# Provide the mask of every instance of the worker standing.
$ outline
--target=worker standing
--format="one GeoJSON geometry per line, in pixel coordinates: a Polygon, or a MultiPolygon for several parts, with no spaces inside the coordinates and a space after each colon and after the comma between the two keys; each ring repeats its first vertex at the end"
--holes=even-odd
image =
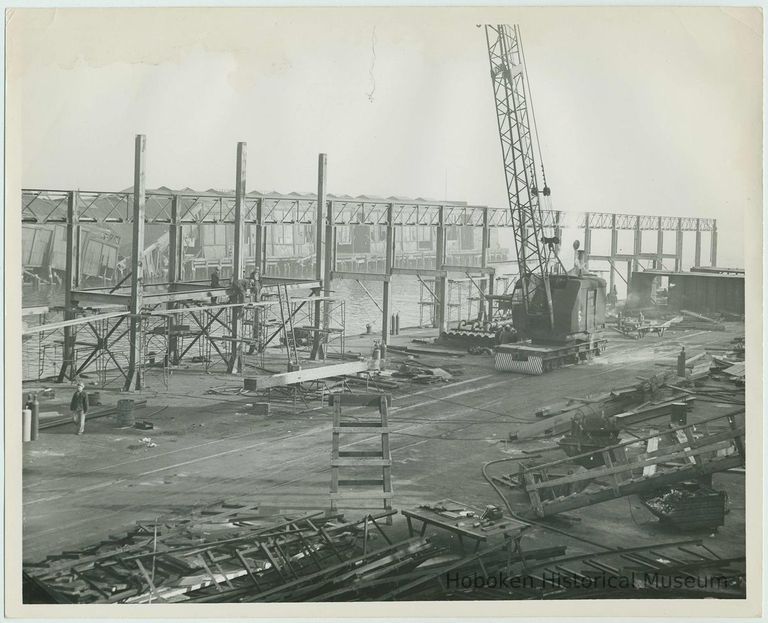
{"type": "Polygon", "coordinates": [[[686,376],[686,357],[685,346],[682,346],[681,350],[678,356],[677,363],[677,376],[685,378],[686,376]]]}
{"type": "Polygon", "coordinates": [[[73,394],[70,405],[70,409],[73,413],[73,421],[78,427],[77,435],[81,435],[84,433],[84,429],[86,417],[89,407],[88,398],[84,384],[82,382],[78,383],[76,392],[73,394]]]}
{"type": "MultiPolygon", "coordinates": [[[[211,274],[211,283],[210,281],[211,288],[220,288],[220,279],[219,270],[216,266],[211,274]]],[[[212,296],[211,300],[213,304],[216,304],[218,297],[212,296]]]]}

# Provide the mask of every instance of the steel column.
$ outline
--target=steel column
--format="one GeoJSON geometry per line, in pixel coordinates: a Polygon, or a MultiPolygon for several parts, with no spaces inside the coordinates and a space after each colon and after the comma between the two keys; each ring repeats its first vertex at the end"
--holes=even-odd
{"type": "Polygon", "coordinates": [[[639,271],[639,257],[642,251],[642,232],[640,226],[640,216],[635,217],[634,241],[633,250],[632,271],[639,271]]]}
{"type": "MultiPolygon", "coordinates": [[[[394,243],[393,212],[394,208],[391,203],[387,209],[386,249],[385,254],[385,264],[384,271],[391,279],[393,264],[393,247],[394,243]]],[[[383,292],[382,319],[382,327],[381,332],[383,344],[387,344],[388,340],[390,311],[390,280],[387,279],[382,282],[383,292]]]]}
{"type": "Polygon", "coordinates": [[[717,266],[717,226],[715,221],[712,225],[710,236],[710,263],[713,267],[717,266]]]}
{"type": "Polygon", "coordinates": [[[618,254],[618,231],[616,227],[616,215],[613,213],[611,220],[611,241],[610,258],[611,256],[609,279],[609,291],[613,291],[615,284],[616,270],[615,265],[616,257],[618,254]]]}
{"type": "MultiPolygon", "coordinates": [[[[77,231],[79,231],[78,198],[77,190],[68,192],[67,205],[66,244],[64,290],[65,302],[64,320],[71,320],[75,318],[75,313],[73,307],[72,290],[79,286],[79,274],[75,266],[79,263],[74,256],[79,255],[79,245],[76,245],[77,231]]],[[[75,370],[74,362],[75,356],[75,328],[67,325],[64,329],[64,348],[62,365],[57,380],[61,383],[66,378],[73,379],[75,370]]]]}
{"type": "MultiPolygon", "coordinates": [[[[488,249],[490,246],[490,233],[487,208],[483,210],[483,216],[481,250],[481,268],[487,268],[488,260],[488,249]]],[[[481,279],[480,285],[480,295],[478,315],[480,320],[486,320],[490,316],[487,313],[487,301],[486,297],[490,287],[492,292],[492,286],[486,284],[492,284],[496,273],[488,275],[487,282],[481,279]]]]}
{"type": "Polygon", "coordinates": [[[74,261],[74,267],[73,269],[75,282],[78,288],[80,286],[82,271],[81,267],[82,255],[82,229],[78,219],[75,229],[75,240],[74,261]]]}
{"type": "Polygon", "coordinates": [[[260,198],[256,204],[256,218],[255,231],[254,256],[255,270],[260,277],[262,276],[265,264],[265,242],[263,218],[263,202],[260,198]]]}
{"type": "Polygon", "coordinates": [[[696,218],[695,241],[695,266],[697,267],[701,266],[701,238],[700,219],[696,218]]]}
{"type": "Polygon", "coordinates": [[[662,218],[658,217],[657,241],[656,248],[656,256],[657,254],[656,267],[658,269],[663,269],[663,258],[664,236],[664,232],[662,228],[662,218]]]}
{"type": "MultiPolygon", "coordinates": [[[[238,141],[237,146],[236,177],[234,229],[233,270],[232,281],[233,285],[237,280],[243,279],[243,250],[242,246],[243,228],[243,205],[246,192],[246,171],[247,143],[238,141]]],[[[240,323],[242,312],[241,307],[233,307],[231,321],[231,356],[228,366],[228,373],[239,373],[242,368],[240,333],[240,323]]],[[[238,303],[243,301],[237,299],[238,303]]]]}
{"type": "Polygon", "coordinates": [[[590,218],[590,214],[586,212],[585,216],[584,235],[584,267],[587,268],[589,261],[589,257],[591,253],[591,235],[590,218]]]}
{"type": "MultiPolygon", "coordinates": [[[[178,208],[179,196],[175,195],[172,200],[171,207],[171,222],[169,226],[168,269],[168,274],[169,290],[174,291],[174,285],[179,279],[180,268],[181,264],[180,259],[181,250],[183,247],[181,236],[181,227],[179,223],[178,208]]],[[[178,338],[176,332],[176,314],[170,314],[167,319],[168,325],[168,355],[170,362],[175,366],[178,362],[178,338]]],[[[167,303],[167,309],[172,310],[176,307],[176,303],[171,301],[167,303]]]]}
{"type": "MultiPolygon", "coordinates": [[[[441,332],[446,329],[446,320],[447,302],[446,298],[447,290],[447,277],[435,275],[435,322],[436,328],[441,332]]],[[[436,247],[435,270],[442,270],[445,263],[445,236],[444,213],[444,206],[440,206],[439,211],[436,239],[436,247]]]]}
{"type": "Polygon", "coordinates": [[[141,318],[143,291],[143,263],[145,220],[145,161],[146,139],[145,135],[136,135],[135,142],[133,199],[132,266],[130,301],[129,360],[124,389],[129,392],[135,377],[135,389],[139,390],[143,387],[142,370],[142,353],[141,318]]]}
{"type": "MultiPolygon", "coordinates": [[[[316,204],[315,278],[320,282],[325,296],[329,296],[331,291],[330,274],[333,269],[333,224],[330,218],[331,205],[327,207],[330,213],[326,216],[327,190],[327,155],[321,152],[318,156],[317,206],[316,204]],[[327,217],[329,222],[324,222],[327,217]]],[[[324,307],[319,300],[314,306],[314,324],[315,332],[311,358],[316,360],[321,354],[322,337],[320,330],[324,327],[327,320],[324,307]]]]}
{"type": "Polygon", "coordinates": [[[677,224],[675,244],[675,271],[679,273],[682,269],[683,253],[683,237],[682,222],[678,217],[677,224]]]}

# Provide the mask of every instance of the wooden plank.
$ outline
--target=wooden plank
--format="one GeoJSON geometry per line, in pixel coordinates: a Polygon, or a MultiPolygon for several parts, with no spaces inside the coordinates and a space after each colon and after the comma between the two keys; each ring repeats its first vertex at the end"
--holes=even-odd
{"type": "MultiPolygon", "coordinates": [[[[685,429],[676,431],[675,435],[679,443],[684,445],[684,449],[687,450],[691,448],[695,441],[689,428],[685,429]]],[[[688,456],[688,461],[692,463],[701,462],[701,457],[688,456]]]]}
{"type": "Polygon", "coordinates": [[[346,467],[369,466],[380,466],[382,467],[391,465],[391,459],[382,458],[358,457],[360,458],[355,458],[343,459],[345,458],[332,459],[331,464],[332,467],[346,467]]]}
{"type": "Polygon", "coordinates": [[[331,500],[352,499],[368,499],[373,500],[390,499],[394,497],[394,493],[390,492],[387,492],[377,489],[372,491],[347,491],[332,493],[330,494],[331,500]]]}
{"type": "Polygon", "coordinates": [[[277,374],[270,376],[244,378],[244,390],[260,390],[275,387],[279,387],[304,382],[366,371],[368,367],[368,361],[355,361],[339,364],[309,368],[292,372],[277,374]]]}
{"type": "MultiPolygon", "coordinates": [[[[654,452],[658,449],[660,440],[659,436],[655,436],[647,441],[646,452],[647,454],[654,452]]],[[[657,467],[656,463],[643,468],[643,476],[645,477],[652,476],[656,471],[657,467]]]]}
{"type": "Polygon", "coordinates": [[[372,434],[390,432],[388,428],[386,429],[382,428],[380,424],[375,425],[377,426],[344,426],[332,429],[332,433],[338,433],[353,434],[357,433],[372,434]]]}
{"type": "Polygon", "coordinates": [[[389,406],[392,402],[392,398],[391,394],[373,393],[337,393],[329,395],[329,404],[332,406],[339,404],[346,406],[354,407],[358,406],[363,407],[374,407],[378,408],[383,398],[389,406]]]}

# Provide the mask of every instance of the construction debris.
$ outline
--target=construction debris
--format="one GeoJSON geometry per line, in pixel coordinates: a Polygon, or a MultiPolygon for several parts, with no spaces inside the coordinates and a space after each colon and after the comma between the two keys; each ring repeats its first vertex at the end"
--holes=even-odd
{"type": "Polygon", "coordinates": [[[649,496],[640,496],[642,503],[655,515],[662,521],[684,531],[705,530],[710,531],[724,524],[726,511],[727,495],[723,491],[718,492],[697,483],[680,483],[675,486],[649,496]]]}
{"type": "Polygon", "coordinates": [[[627,387],[618,388],[606,393],[582,398],[569,398],[562,402],[540,408],[535,413],[542,421],[524,425],[509,434],[509,438],[514,441],[564,433],[570,430],[572,420],[594,415],[605,417],[624,413],[634,405],[638,405],[654,398],[667,380],[673,378],[671,373],[661,373],[627,387]]]}
{"type": "MultiPolygon", "coordinates": [[[[136,604],[281,602],[460,599],[540,599],[550,597],[607,597],[620,578],[634,595],[660,596],[660,588],[681,572],[719,574],[723,583],[698,590],[699,596],[738,596],[743,590],[743,556],[720,558],[698,540],[658,543],[568,556],[564,545],[535,548],[521,547],[519,538],[500,539],[471,553],[440,545],[423,535],[398,540],[380,522],[396,511],[346,522],[342,515],[318,511],[296,516],[262,514],[256,504],[221,504],[139,523],[130,533],[75,551],[67,551],[36,563],[25,563],[23,573],[25,594],[32,597],[27,603],[136,604]],[[640,581],[626,584],[625,561],[630,561],[640,581]],[[501,577],[509,579],[491,584],[489,580],[501,577]],[[603,577],[595,578],[595,568],[603,577]]],[[[496,507],[483,510],[478,522],[492,525],[506,522],[496,507]]]]}
{"type": "Polygon", "coordinates": [[[661,486],[742,466],[744,462],[744,424],[738,420],[744,409],[691,424],[667,429],[663,435],[667,440],[666,444],[650,447],[651,442],[657,445],[660,433],[651,435],[568,458],[535,465],[520,463],[518,480],[529,494],[532,510],[539,518],[632,494],[647,492],[661,486]],[[596,467],[583,470],[584,464],[596,467]],[[573,464],[581,466],[581,470],[573,469],[573,464]]]}

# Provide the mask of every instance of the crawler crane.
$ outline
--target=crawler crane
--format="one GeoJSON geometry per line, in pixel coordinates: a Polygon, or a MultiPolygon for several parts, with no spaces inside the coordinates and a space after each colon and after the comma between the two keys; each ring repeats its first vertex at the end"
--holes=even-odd
{"type": "Polygon", "coordinates": [[[550,196],[543,167],[519,27],[504,25],[485,25],[485,30],[509,207],[519,275],[512,295],[490,297],[499,308],[511,308],[513,324],[521,341],[496,347],[495,369],[534,374],[540,374],[569,363],[587,360],[603,352],[607,341],[600,334],[605,325],[606,280],[578,268],[567,272],[556,254],[560,241],[556,231],[547,231],[542,217],[541,200],[550,196]],[[541,171],[541,185],[538,176],[536,155],[541,171]]]}

